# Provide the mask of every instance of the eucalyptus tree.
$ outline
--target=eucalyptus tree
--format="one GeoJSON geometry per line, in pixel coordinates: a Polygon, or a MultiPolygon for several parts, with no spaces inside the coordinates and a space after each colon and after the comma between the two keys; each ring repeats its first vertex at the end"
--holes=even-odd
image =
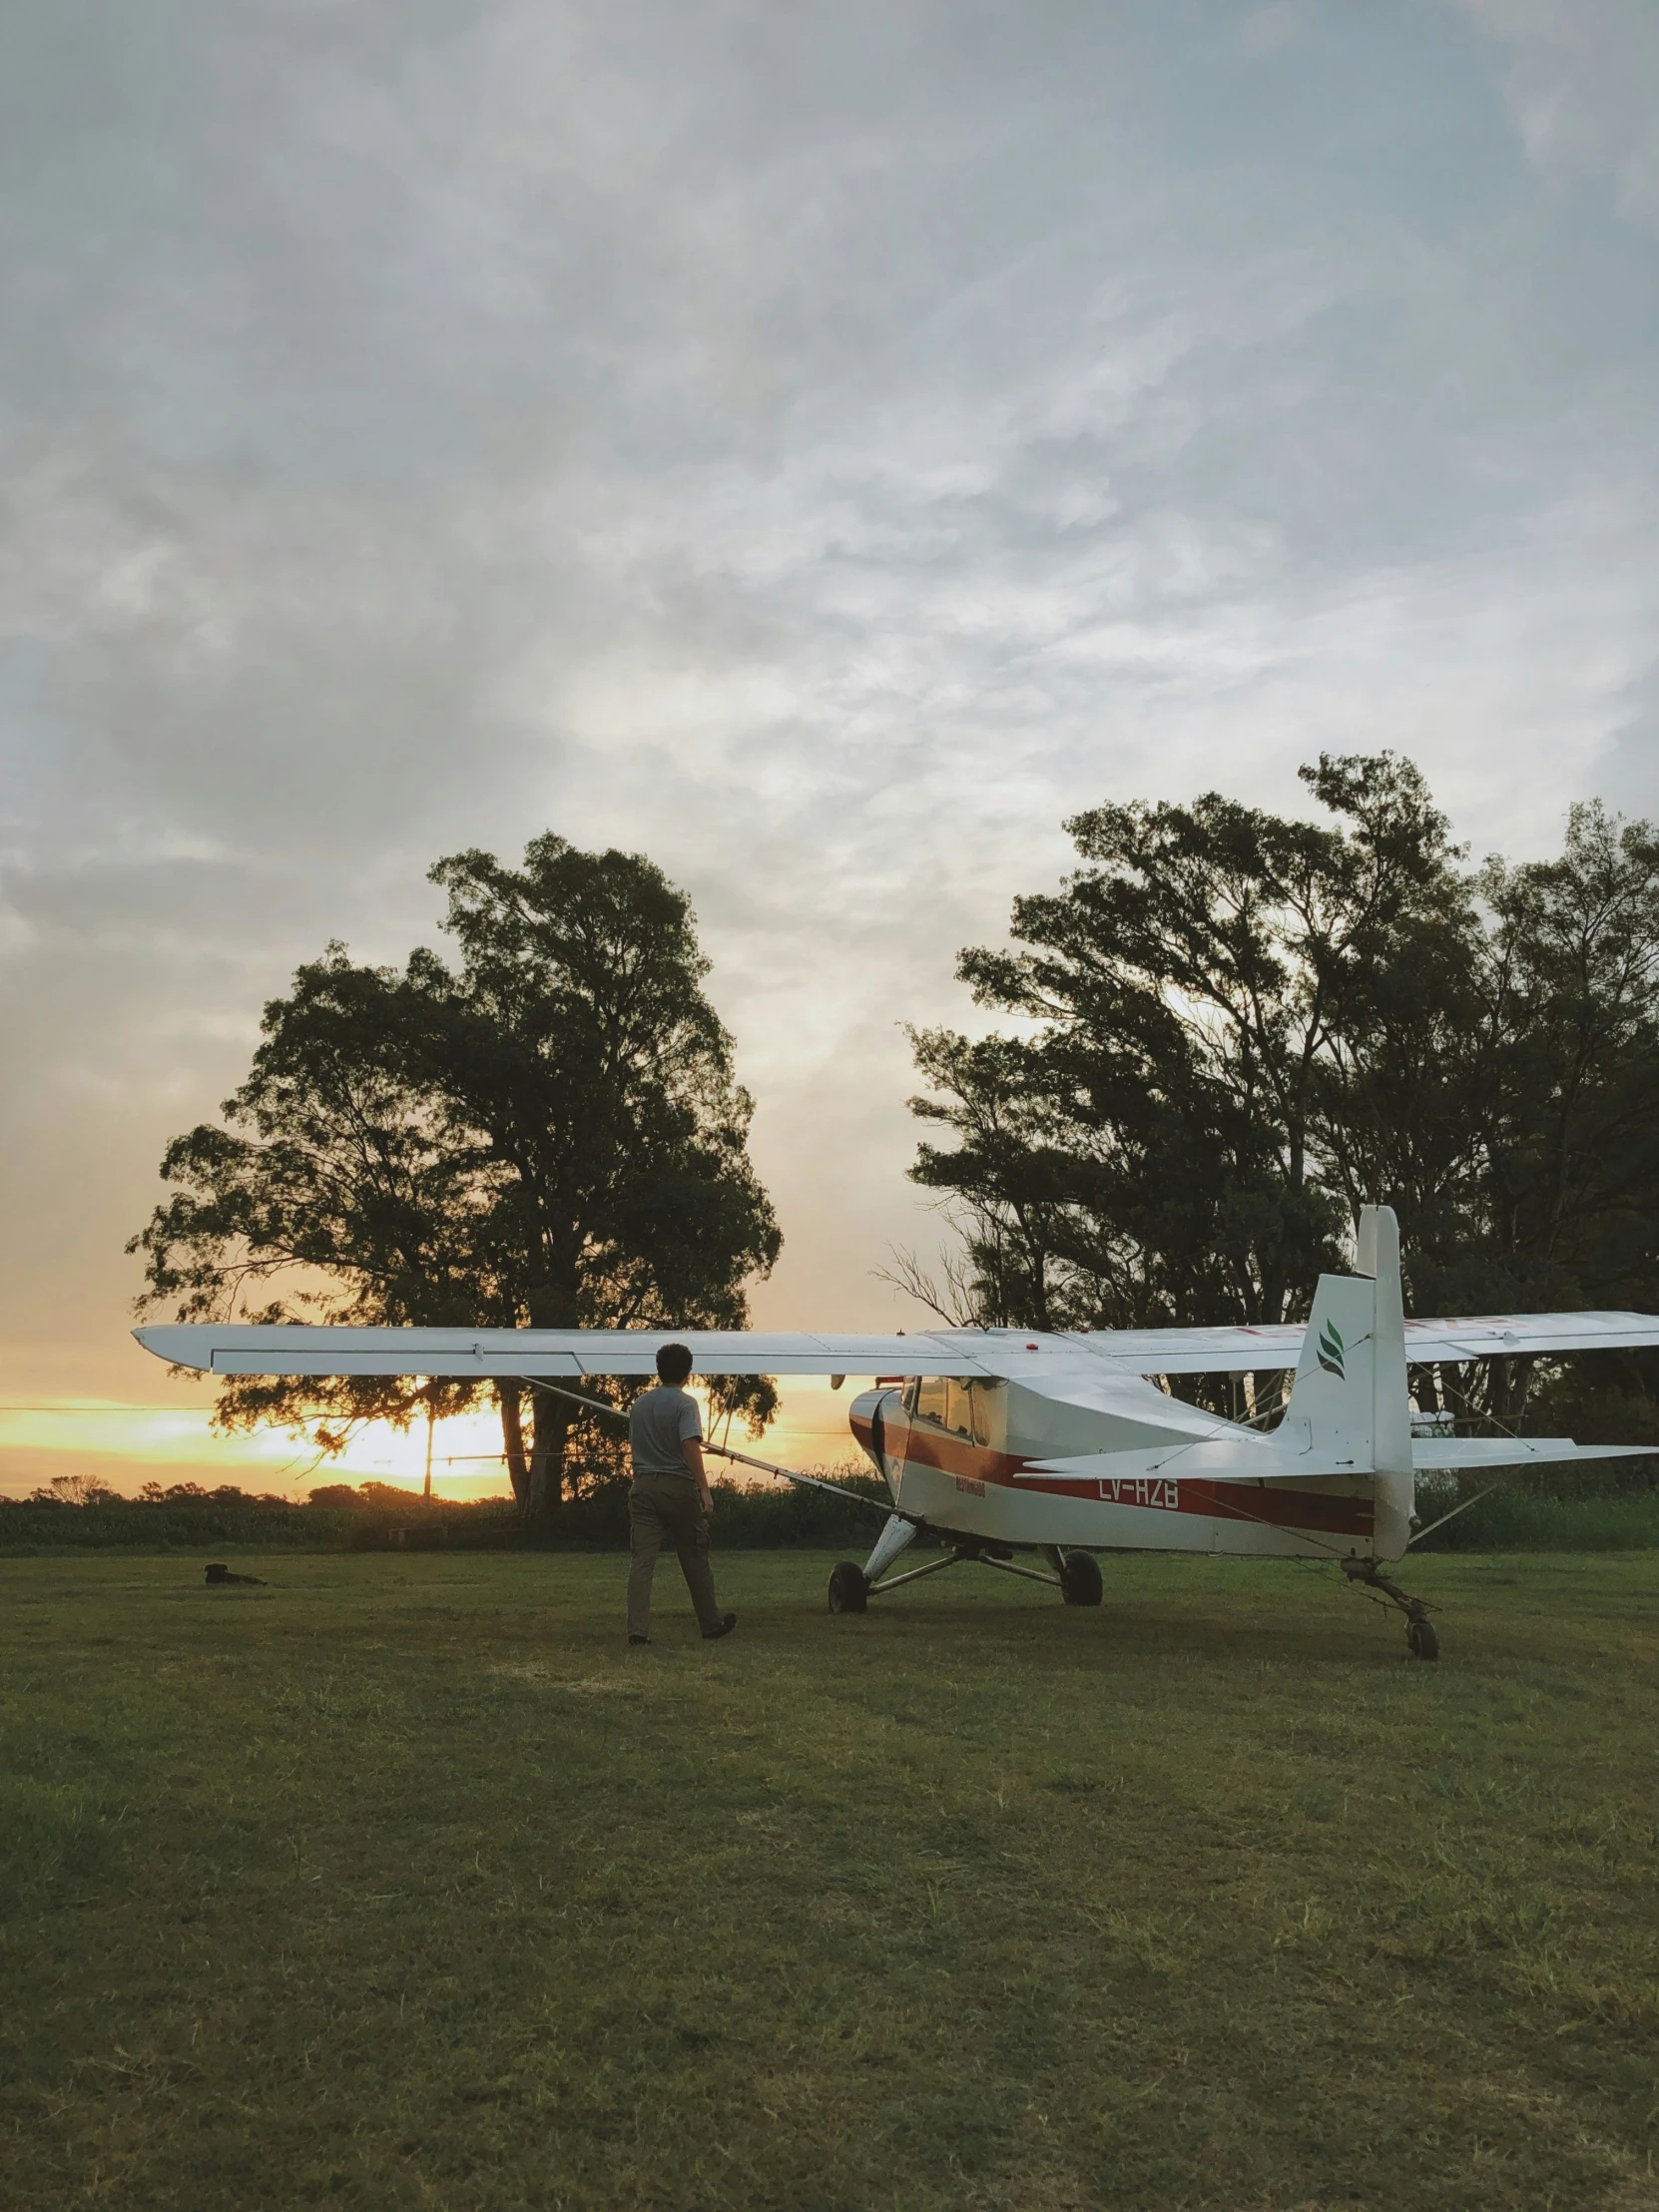
{"type": "MultiPolygon", "coordinates": [[[[1319,1271],[1337,1266],[1359,1205],[1382,1199],[1399,1212],[1418,1311],[1659,1303],[1659,847],[1647,826],[1618,824],[1597,807],[1575,809],[1559,859],[1470,870],[1414,766],[1389,755],[1322,759],[1301,775],[1330,820],[1279,817],[1214,793],[1182,805],[1106,804],[1067,823],[1084,864],[1056,890],[1015,900],[1009,949],[965,950],[957,968],[980,1004],[1023,1018],[1018,1032],[973,1039],[938,1027],[911,1032],[926,1091],[911,1104],[928,1128],[911,1175],[947,1202],[964,1233],[968,1311],[981,1319],[1050,1327],[1277,1321],[1307,1308],[1319,1271]]],[[[1457,1409],[1517,1414],[1528,1378],[1518,1370],[1445,1380],[1457,1409]]],[[[1637,1356],[1624,1357],[1624,1387],[1646,1389],[1637,1356]]]]}
{"type": "Polygon", "coordinates": [[[1011,933],[1019,950],[968,949],[957,969],[980,1003],[1024,1016],[1034,1030],[972,1042],[942,1029],[915,1032],[918,1063],[934,1091],[914,1111],[955,1135],[952,1149],[924,1141],[913,1176],[969,1206],[989,1300],[1017,1320],[1132,1326],[1178,1320],[1278,1321],[1307,1296],[1342,1235],[1342,1208],[1322,1172],[1333,1051],[1363,1003],[1389,1030],[1414,1017],[1422,940],[1467,933],[1466,907],[1444,826],[1409,763],[1326,760],[1306,775],[1318,796],[1349,823],[1347,829],[1273,816],[1212,792],[1189,805],[1106,804],[1066,824],[1086,864],[1056,891],[1016,899],[1011,933]]]}
{"type": "MultiPolygon", "coordinates": [[[[747,1281],[770,1270],[782,1239],[746,1148],[753,1103],[734,1077],[731,1040],[702,989],[708,971],[687,899],[647,858],[614,850],[590,854],[549,833],[532,840],[518,869],[473,849],[435,864],[459,960],[417,948],[402,970],[355,965],[336,943],[265,1011],[264,1039],[221,1124],[202,1124],[169,1145],[161,1172],[177,1188],[131,1245],[147,1262],[147,1308],[172,1305],[180,1317],[486,1326],[744,1326],[747,1281]]],[[[219,1416],[226,1425],[308,1421],[323,1448],[337,1447],[351,1421],[413,1418],[439,1385],[403,1382],[235,1380],[225,1383],[219,1416]]],[[[572,1423],[567,1402],[535,1390],[527,1425],[522,1388],[494,1384],[516,1496],[533,1516],[552,1511],[570,1478],[572,1423]]],[[[768,1382],[716,1383],[716,1401],[762,1421],[776,1402],[768,1382]]],[[[444,1384],[443,1412],[478,1395],[481,1385],[444,1384]]],[[[603,1459],[615,1444],[594,1435],[587,1455],[603,1459]]]]}

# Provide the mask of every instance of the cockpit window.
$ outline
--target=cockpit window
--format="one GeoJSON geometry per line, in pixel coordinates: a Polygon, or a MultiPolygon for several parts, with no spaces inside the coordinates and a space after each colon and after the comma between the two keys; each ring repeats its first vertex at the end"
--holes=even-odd
{"type": "Polygon", "coordinates": [[[999,1382],[987,1381],[979,1383],[971,1392],[972,1414],[972,1430],[974,1442],[988,1446],[993,1440],[992,1414],[997,1395],[1005,1386],[999,1382]]]}
{"type": "Polygon", "coordinates": [[[912,1380],[905,1391],[905,1405],[912,1415],[933,1422],[963,1438],[985,1447],[992,1442],[996,1394],[1005,1387],[998,1380],[981,1378],[929,1378],[912,1380]]]}
{"type": "Polygon", "coordinates": [[[944,1378],[920,1378],[914,1409],[918,1417],[943,1423],[946,1413],[948,1385],[944,1378]]]}
{"type": "Polygon", "coordinates": [[[974,1430],[973,1399],[975,1394],[971,1382],[965,1379],[949,1381],[943,1421],[946,1427],[965,1438],[971,1438],[974,1430]]]}

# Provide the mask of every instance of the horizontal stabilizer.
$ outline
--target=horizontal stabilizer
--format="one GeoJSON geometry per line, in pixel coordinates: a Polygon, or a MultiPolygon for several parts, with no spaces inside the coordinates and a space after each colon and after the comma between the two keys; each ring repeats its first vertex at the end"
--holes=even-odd
{"type": "Polygon", "coordinates": [[[1412,1440],[1412,1462],[1416,1473],[1505,1468],[1544,1463],[1569,1463],[1623,1456],[1653,1456],[1652,1447],[1623,1445],[1581,1445],[1569,1438],[1521,1437],[1417,1437],[1412,1440]]]}

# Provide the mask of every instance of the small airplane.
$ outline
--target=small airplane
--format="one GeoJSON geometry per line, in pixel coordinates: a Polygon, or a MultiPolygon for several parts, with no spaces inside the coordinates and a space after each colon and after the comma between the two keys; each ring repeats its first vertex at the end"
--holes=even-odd
{"type": "Polygon", "coordinates": [[[878,1378],[850,1406],[850,1430],[890,1491],[890,1508],[824,1480],[710,1443],[719,1456],[851,1499],[885,1519],[866,1561],[837,1563],[829,1580],[829,1610],[853,1615],[905,1584],[969,1560],[1055,1586],[1067,1605],[1099,1606],[1104,1587],[1096,1553],[1138,1550],[1328,1560],[1404,1613],[1408,1651],[1420,1659],[1439,1656],[1428,1607],[1383,1573],[1415,1540],[1414,1476],[1640,1454],[1646,1446],[1582,1446],[1566,1438],[1446,1435],[1412,1416],[1408,1365],[1659,1346],[1659,1317],[1599,1312],[1405,1322],[1402,1311],[1397,1221],[1388,1207],[1363,1208],[1354,1276],[1321,1276],[1308,1325],[1066,1333],[949,1329],[897,1335],[183,1325],[139,1328],[138,1342],[173,1365],[219,1375],[412,1375],[520,1380],[615,1416],[618,1409],[568,1387],[586,1375],[649,1376],[662,1344],[686,1343],[698,1374],[827,1375],[837,1388],[850,1373],[878,1378]],[[1289,1400],[1273,1428],[1228,1420],[1175,1396],[1149,1377],[1295,1370],[1289,1400]],[[922,1530],[941,1541],[943,1554],[896,1573],[889,1570],[922,1530]]]}

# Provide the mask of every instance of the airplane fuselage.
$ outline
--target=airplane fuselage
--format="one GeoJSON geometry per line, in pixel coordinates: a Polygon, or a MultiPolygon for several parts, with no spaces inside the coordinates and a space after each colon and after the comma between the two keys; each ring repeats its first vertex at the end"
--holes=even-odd
{"type": "Polygon", "coordinates": [[[1106,1374],[1095,1361],[1069,1372],[1058,1361],[1041,1382],[923,1379],[861,1392],[850,1407],[850,1432],[886,1481],[895,1506],[941,1532],[1015,1546],[1139,1550],[1362,1560],[1379,1556],[1376,1479],[1369,1471],[1286,1477],[1285,1442],[1209,1414],[1137,1376],[1106,1374]],[[1221,1453],[1236,1468],[1239,1450],[1258,1449],[1264,1472],[1253,1481],[1205,1479],[1205,1460],[1221,1453]]]}

